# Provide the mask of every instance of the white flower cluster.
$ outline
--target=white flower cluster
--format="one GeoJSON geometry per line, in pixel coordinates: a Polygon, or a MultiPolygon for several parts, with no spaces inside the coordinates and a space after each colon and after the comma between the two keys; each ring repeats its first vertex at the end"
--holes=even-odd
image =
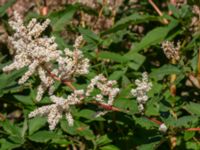
{"type": "Polygon", "coordinates": [[[83,40],[82,36],[78,37],[75,42],[74,47],[74,51],[70,51],[69,49],[65,49],[64,52],[58,49],[53,37],[42,36],[42,32],[46,29],[50,22],[48,19],[42,23],[38,23],[36,19],[32,19],[26,27],[23,23],[23,21],[17,13],[14,13],[14,20],[9,22],[11,26],[15,31],[14,35],[11,37],[9,39],[15,51],[13,63],[3,68],[3,72],[9,72],[13,70],[18,70],[24,67],[28,67],[28,71],[24,74],[18,82],[21,84],[25,83],[30,77],[34,74],[38,75],[41,81],[40,85],[38,87],[36,99],[37,101],[41,100],[43,95],[46,90],[50,90],[49,91],[50,98],[53,104],[41,107],[35,110],[29,114],[29,117],[34,117],[38,115],[46,116],[48,117],[49,129],[53,130],[64,112],[68,121],[69,125],[73,125],[73,118],[70,112],[70,106],[80,103],[84,96],[84,90],[76,90],[70,95],[66,99],[59,97],[53,95],[54,91],[54,85],[55,76],[59,81],[71,80],[79,75],[87,74],[89,67],[89,60],[85,58],[79,48],[83,40]]]}
{"type": "Polygon", "coordinates": [[[162,48],[164,52],[164,53],[168,59],[172,59],[179,60],[180,58],[180,52],[179,54],[180,49],[181,45],[180,47],[180,42],[178,42],[176,47],[175,48],[174,42],[173,42],[166,41],[162,43],[162,48]]]}
{"type": "MultiPolygon", "coordinates": [[[[100,103],[103,104],[107,105],[112,106],[114,102],[114,99],[119,92],[120,91],[119,88],[115,88],[112,86],[114,86],[118,83],[114,80],[109,80],[106,78],[101,74],[96,76],[92,79],[91,78],[91,83],[88,85],[86,93],[86,96],[90,96],[92,92],[95,88],[95,87],[100,90],[100,94],[98,94],[95,96],[93,98],[100,103]],[[109,100],[105,101],[104,97],[108,97],[108,99],[109,100]]],[[[96,115],[96,117],[98,117],[106,114],[109,111],[105,111],[99,111],[96,115]]]]}
{"type": "Polygon", "coordinates": [[[196,32],[200,31],[200,25],[199,27],[200,21],[200,7],[196,5],[194,5],[192,9],[192,11],[194,15],[192,18],[190,25],[190,31],[195,32],[196,32]]]}
{"type": "Polygon", "coordinates": [[[96,87],[100,90],[100,94],[97,94],[94,98],[98,101],[102,103],[108,104],[109,105],[113,105],[114,101],[114,99],[119,92],[119,88],[115,88],[112,86],[115,86],[117,82],[114,80],[109,80],[106,78],[101,74],[96,76],[92,79],[91,78],[91,83],[88,85],[86,93],[86,96],[90,96],[91,93],[94,89],[96,87]],[[102,99],[106,96],[108,96],[108,100],[106,103],[104,99],[102,99]]]}
{"type": "Polygon", "coordinates": [[[81,101],[84,97],[83,98],[84,91],[82,90],[75,90],[74,92],[65,99],[61,97],[51,96],[50,98],[53,103],[53,104],[41,107],[33,111],[29,114],[29,118],[34,117],[39,115],[42,116],[46,116],[48,117],[49,129],[51,130],[55,129],[56,126],[61,118],[62,118],[63,114],[64,114],[68,122],[69,126],[73,126],[74,121],[71,113],[70,112],[70,107],[71,105],[75,105],[81,102],[81,101]]]}
{"type": "Polygon", "coordinates": [[[42,32],[46,29],[50,22],[48,19],[44,22],[40,24],[39,22],[38,24],[36,19],[32,19],[27,26],[23,26],[23,21],[17,13],[15,11],[14,16],[14,20],[9,22],[11,26],[15,31],[14,35],[12,37],[8,37],[15,50],[13,63],[9,65],[4,67],[3,70],[5,72],[9,72],[16,69],[17,70],[27,66],[28,67],[28,71],[24,74],[18,82],[21,84],[25,83],[34,73],[38,74],[41,80],[41,84],[38,88],[38,94],[36,99],[39,101],[41,98],[45,90],[50,87],[53,83],[53,79],[49,76],[48,76],[46,70],[45,72],[44,66],[46,67],[50,67],[50,62],[55,60],[58,59],[59,55],[60,55],[58,50],[57,49],[57,45],[54,41],[54,37],[48,38],[50,37],[40,37],[42,32]]]}
{"type": "Polygon", "coordinates": [[[9,39],[15,50],[13,63],[3,68],[3,72],[9,72],[16,69],[16,70],[20,69],[24,67],[28,67],[28,71],[18,80],[19,84],[25,83],[33,74],[37,74],[41,80],[41,84],[38,87],[36,99],[37,101],[41,100],[43,95],[46,90],[49,90],[49,94],[52,95],[54,91],[53,83],[54,85],[54,80],[48,71],[52,71],[52,73],[56,74],[62,80],[66,79],[70,80],[78,75],[88,74],[89,60],[85,58],[80,50],[78,49],[82,41],[82,36],[78,37],[74,45],[75,50],[71,52],[68,48],[64,50],[65,55],[63,55],[62,51],[57,49],[57,45],[54,40],[54,37],[50,37],[42,36],[42,32],[46,29],[50,22],[48,19],[42,23],[38,23],[36,19],[32,19],[27,26],[24,25],[22,20],[19,15],[15,11],[14,16],[14,20],[9,22],[11,26],[15,31],[14,35],[11,37],[9,39]],[[53,62],[58,62],[58,68],[53,67],[53,62]]]}
{"type": "Polygon", "coordinates": [[[136,97],[138,104],[138,108],[140,113],[144,113],[144,108],[146,103],[148,99],[147,93],[152,87],[152,83],[148,81],[148,76],[146,72],[145,71],[142,75],[142,80],[137,79],[135,80],[135,84],[137,85],[136,89],[132,89],[131,92],[131,94],[135,97],[136,97]]]}
{"type": "Polygon", "coordinates": [[[63,80],[67,80],[72,79],[77,76],[79,75],[83,75],[88,73],[89,67],[89,59],[85,58],[84,57],[82,53],[78,48],[80,47],[81,43],[83,40],[82,36],[79,36],[76,40],[74,46],[74,51],[70,51],[70,50],[66,48],[64,51],[64,55],[65,54],[63,57],[59,57],[57,60],[58,63],[57,76],[63,80]]]}

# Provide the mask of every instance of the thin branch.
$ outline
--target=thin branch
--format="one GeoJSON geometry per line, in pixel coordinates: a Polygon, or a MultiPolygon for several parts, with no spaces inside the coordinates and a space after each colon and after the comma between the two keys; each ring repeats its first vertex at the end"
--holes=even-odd
{"type": "MultiPolygon", "coordinates": [[[[148,0],[149,2],[155,10],[159,15],[160,16],[161,16],[162,18],[163,14],[158,7],[153,1],[154,0],[148,0]]],[[[168,24],[169,23],[167,19],[163,18],[163,22],[164,24],[168,24]]]]}
{"type": "Polygon", "coordinates": [[[188,128],[186,129],[184,130],[186,131],[200,131],[200,128],[188,128]]]}
{"type": "Polygon", "coordinates": [[[70,81],[63,80],[62,82],[66,85],[72,90],[75,91],[76,89],[72,84],[70,81]]]}
{"type": "Polygon", "coordinates": [[[104,104],[96,101],[93,101],[92,104],[95,104],[105,109],[106,110],[110,110],[118,112],[122,112],[123,111],[119,108],[115,107],[111,105],[104,104]]]}
{"type": "Polygon", "coordinates": [[[145,117],[152,122],[153,122],[158,125],[164,124],[163,123],[155,118],[151,118],[145,117]]]}
{"type": "Polygon", "coordinates": [[[63,80],[58,77],[53,73],[45,68],[49,75],[54,79],[61,82],[67,86],[72,90],[73,90],[73,91],[77,89],[72,85],[71,81],[65,80],[63,80]]]}

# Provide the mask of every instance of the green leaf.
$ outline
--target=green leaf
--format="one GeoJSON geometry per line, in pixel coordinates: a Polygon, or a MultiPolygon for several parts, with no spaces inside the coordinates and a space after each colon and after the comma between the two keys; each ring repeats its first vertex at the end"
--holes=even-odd
{"type": "Polygon", "coordinates": [[[148,94],[150,97],[154,97],[155,94],[160,94],[162,92],[163,86],[164,85],[157,83],[159,82],[152,82],[152,86],[153,84],[152,88],[148,93],[148,94]]]}
{"type": "Polygon", "coordinates": [[[123,87],[127,87],[127,84],[128,86],[131,82],[127,76],[125,75],[123,75],[122,78],[122,85],[123,87]]]}
{"type": "Polygon", "coordinates": [[[14,90],[18,91],[17,90],[21,91],[20,90],[20,86],[18,86],[18,82],[17,84],[16,79],[20,77],[24,74],[25,70],[25,68],[23,69],[19,69],[21,70],[14,71],[8,74],[3,73],[3,74],[0,75],[0,96],[2,93],[2,95],[6,93],[8,93],[14,90]]]}
{"type": "Polygon", "coordinates": [[[172,74],[180,74],[181,72],[181,71],[177,66],[171,65],[163,65],[162,67],[155,69],[154,68],[150,74],[150,77],[155,79],[156,80],[160,80],[164,78],[164,76],[172,74]]]}
{"type": "Polygon", "coordinates": [[[61,126],[62,130],[69,134],[74,135],[78,135],[83,136],[87,139],[90,140],[94,138],[95,137],[92,131],[93,130],[90,130],[89,126],[85,124],[84,123],[77,120],[73,120],[75,121],[73,126],[71,126],[67,125],[67,121],[65,120],[61,120],[61,126]]]}
{"type": "Polygon", "coordinates": [[[17,143],[13,143],[5,139],[1,138],[0,141],[0,146],[1,144],[0,149],[3,150],[10,150],[21,146],[21,144],[17,143]]]}
{"type": "Polygon", "coordinates": [[[83,117],[88,119],[92,119],[90,118],[93,117],[95,113],[95,111],[87,109],[86,109],[79,111],[78,115],[79,117],[83,117]]]}
{"type": "Polygon", "coordinates": [[[8,140],[14,143],[19,144],[23,144],[25,140],[21,137],[13,136],[12,135],[8,137],[8,140]]]}
{"type": "Polygon", "coordinates": [[[156,99],[152,100],[149,100],[146,105],[145,110],[145,115],[150,116],[159,116],[160,115],[159,112],[159,106],[156,99]]]}
{"type": "Polygon", "coordinates": [[[192,114],[200,116],[200,104],[192,102],[191,102],[185,106],[184,107],[186,110],[192,114]]]}
{"type": "Polygon", "coordinates": [[[49,16],[48,16],[51,21],[52,27],[53,27],[53,31],[58,32],[64,29],[64,27],[72,18],[77,8],[77,7],[70,5],[68,6],[63,10],[56,12],[52,12],[54,13],[49,14],[49,16]]]}
{"type": "Polygon", "coordinates": [[[96,141],[96,143],[99,147],[110,143],[113,141],[109,139],[107,135],[103,135],[103,136],[98,137],[96,141]]]}
{"type": "Polygon", "coordinates": [[[128,59],[119,54],[112,52],[105,51],[101,51],[98,55],[98,57],[104,59],[108,59],[116,62],[123,63],[128,61],[128,59]]]}
{"type": "Polygon", "coordinates": [[[39,131],[29,136],[28,138],[32,141],[43,143],[45,143],[52,139],[54,139],[56,137],[56,133],[55,132],[43,130],[44,131],[39,131]]]}
{"type": "Polygon", "coordinates": [[[139,67],[136,63],[130,62],[128,64],[129,68],[133,69],[134,70],[138,70],[140,66],[139,67]]]}
{"type": "Polygon", "coordinates": [[[156,20],[157,18],[158,17],[147,15],[141,15],[137,13],[135,13],[129,16],[125,17],[124,17],[120,20],[116,22],[114,26],[110,29],[104,32],[103,34],[107,34],[115,32],[119,30],[121,30],[128,27],[129,26],[131,25],[129,24],[136,24],[148,22],[152,20],[156,20]]]}
{"type": "Polygon", "coordinates": [[[146,34],[143,39],[142,39],[140,43],[136,44],[133,45],[133,47],[129,53],[137,52],[141,50],[149,47],[155,44],[157,44],[163,41],[169,32],[170,31],[178,25],[179,24],[175,21],[172,22],[172,23],[167,26],[163,27],[159,27],[155,28],[146,34]]]}
{"type": "Polygon", "coordinates": [[[115,100],[114,106],[119,108],[123,110],[128,110],[132,113],[137,113],[138,111],[137,104],[136,100],[132,100],[124,98],[119,98],[115,100]]]}
{"type": "Polygon", "coordinates": [[[184,135],[184,139],[187,141],[195,136],[195,132],[190,132],[192,131],[188,132],[185,132],[184,135]]]}
{"type": "Polygon", "coordinates": [[[67,145],[71,144],[73,143],[64,138],[54,138],[53,140],[52,138],[52,143],[57,144],[64,146],[69,146],[67,145]]]}
{"type": "Polygon", "coordinates": [[[176,6],[171,4],[170,4],[168,6],[169,9],[176,18],[179,18],[180,17],[180,13],[177,7],[176,9],[176,6]]]}
{"type": "Polygon", "coordinates": [[[55,41],[58,45],[58,48],[61,49],[66,49],[64,48],[69,47],[66,42],[60,35],[58,32],[53,32],[55,33],[51,33],[53,34],[51,35],[55,37],[55,41]]]}
{"type": "Polygon", "coordinates": [[[29,119],[29,123],[28,121],[29,127],[29,135],[31,135],[35,132],[39,130],[40,128],[44,127],[46,123],[46,119],[43,117],[36,117],[32,119],[29,119]]]}
{"type": "Polygon", "coordinates": [[[9,134],[13,136],[16,136],[21,137],[21,129],[9,121],[7,120],[6,120],[0,124],[2,125],[2,126],[5,131],[9,134]]]}
{"type": "Polygon", "coordinates": [[[100,150],[121,150],[119,148],[113,145],[108,145],[100,147],[100,150]]]}
{"type": "Polygon", "coordinates": [[[165,120],[167,125],[170,126],[179,127],[177,128],[186,127],[188,128],[193,126],[197,124],[198,122],[198,117],[196,116],[184,116],[182,117],[181,117],[176,120],[175,119],[171,117],[166,120],[165,120]]]}
{"type": "Polygon", "coordinates": [[[125,71],[117,71],[119,70],[115,71],[109,76],[109,80],[118,80],[123,76],[124,72],[125,71]]]}
{"type": "Polygon", "coordinates": [[[155,150],[156,145],[159,144],[159,141],[151,143],[141,145],[137,147],[137,150],[155,150]]]}
{"type": "Polygon", "coordinates": [[[78,135],[82,136],[88,140],[91,140],[95,138],[93,131],[89,129],[89,127],[83,129],[79,129],[79,127],[77,130],[78,132],[79,130],[78,135]]]}
{"type": "Polygon", "coordinates": [[[100,37],[93,32],[89,29],[81,28],[80,26],[79,31],[83,37],[84,39],[85,40],[89,43],[96,43],[97,44],[101,42],[101,41],[100,37]]]}
{"type": "Polygon", "coordinates": [[[96,120],[100,121],[104,121],[105,119],[101,117],[95,117],[96,113],[97,112],[92,110],[86,109],[82,109],[84,110],[80,110],[76,115],[76,116],[81,117],[88,119],[87,123],[88,122],[93,121],[98,121],[96,120]]]}
{"type": "Polygon", "coordinates": [[[188,142],[186,142],[186,149],[191,150],[198,150],[199,148],[199,143],[195,141],[196,142],[190,141],[188,142]]]}
{"type": "Polygon", "coordinates": [[[28,123],[27,116],[25,116],[23,124],[21,131],[21,136],[24,140],[24,138],[28,129],[28,123]]]}
{"type": "Polygon", "coordinates": [[[130,60],[131,60],[128,64],[129,67],[134,70],[138,70],[144,62],[146,58],[146,57],[138,53],[129,53],[125,55],[124,56],[124,57],[130,60]]]}
{"type": "Polygon", "coordinates": [[[2,17],[6,12],[6,10],[14,4],[16,0],[10,0],[2,6],[0,8],[0,17],[2,17]]]}
{"type": "Polygon", "coordinates": [[[142,117],[138,118],[137,117],[133,117],[136,123],[137,124],[146,129],[149,130],[149,129],[158,128],[158,125],[151,121],[146,118],[142,117]]]}
{"type": "Polygon", "coordinates": [[[119,97],[116,99],[120,99],[118,100],[123,99],[125,98],[123,97],[129,97],[130,96],[130,92],[132,88],[132,85],[130,85],[126,86],[126,87],[121,89],[120,92],[117,97],[119,97]]]}
{"type": "Polygon", "coordinates": [[[33,100],[32,102],[31,96],[26,96],[18,95],[14,95],[14,98],[17,98],[15,99],[25,105],[34,105],[33,100]]]}

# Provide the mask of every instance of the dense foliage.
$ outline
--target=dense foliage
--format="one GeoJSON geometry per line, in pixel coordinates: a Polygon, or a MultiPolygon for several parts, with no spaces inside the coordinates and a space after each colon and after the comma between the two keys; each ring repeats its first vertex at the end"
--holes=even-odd
{"type": "MultiPolygon", "coordinates": [[[[196,0],[165,0],[161,2],[157,0],[97,0],[89,1],[85,0],[78,2],[69,0],[65,3],[49,4],[52,2],[36,0],[33,4],[26,1],[27,5],[17,10],[16,5],[22,0],[9,0],[0,6],[0,113],[0,150],[18,149],[22,150],[41,149],[59,149],[86,150],[90,149],[99,150],[128,150],[133,149],[144,150],[159,149],[166,150],[170,149],[191,150],[200,150],[200,103],[199,99],[200,93],[200,2],[196,0]],[[4,68],[13,62],[16,52],[16,46],[12,44],[16,39],[16,31],[8,21],[13,20],[14,9],[23,19],[24,24],[28,25],[32,18],[36,18],[39,22],[44,23],[46,19],[50,19],[50,23],[41,36],[54,37],[59,50],[79,48],[83,54],[90,62],[89,73],[81,71],[70,80],[66,77],[66,81],[51,74],[52,69],[47,71],[55,81],[53,85],[55,89],[54,95],[65,98],[72,93],[74,89],[85,90],[96,75],[103,74],[102,85],[106,82],[110,82],[103,88],[109,88],[112,84],[117,95],[114,99],[114,103],[104,103],[96,94],[103,91],[97,89],[91,92],[91,98],[85,97],[82,103],[70,102],[70,112],[74,120],[72,124],[62,116],[54,130],[49,130],[48,117],[38,117],[30,118],[30,112],[52,103],[52,97],[45,93],[40,101],[36,101],[37,89],[40,84],[40,79],[35,73],[23,84],[18,84],[18,80],[27,72],[29,66],[25,65],[20,69],[9,72],[3,72],[4,68]],[[74,45],[79,35],[83,36],[83,41],[78,46],[74,45]],[[146,87],[140,93],[141,84],[146,87]]],[[[87,65],[87,60],[82,60],[82,65],[87,65]]],[[[104,91],[104,98],[111,98],[104,91]]],[[[49,62],[44,60],[39,66],[49,62]]],[[[55,67],[60,64],[53,62],[55,67]]],[[[34,51],[28,53],[34,56],[34,51]]]]}

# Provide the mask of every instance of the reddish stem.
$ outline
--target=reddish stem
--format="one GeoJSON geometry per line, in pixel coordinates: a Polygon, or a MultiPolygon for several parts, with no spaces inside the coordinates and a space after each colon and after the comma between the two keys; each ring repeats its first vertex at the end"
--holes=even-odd
{"type": "Polygon", "coordinates": [[[200,131],[200,128],[188,128],[186,129],[184,130],[186,131],[200,131]]]}
{"type": "Polygon", "coordinates": [[[157,124],[158,125],[164,124],[155,118],[150,118],[146,117],[147,119],[157,124]]]}
{"type": "Polygon", "coordinates": [[[101,107],[105,109],[106,110],[110,110],[114,111],[121,112],[122,110],[118,108],[111,105],[104,104],[99,102],[98,102],[95,101],[91,103],[96,104],[101,107]]]}
{"type": "Polygon", "coordinates": [[[58,77],[53,73],[50,71],[46,69],[49,75],[54,79],[63,83],[67,86],[72,90],[73,90],[73,91],[77,89],[72,85],[71,81],[65,80],[63,80],[58,77]]]}

